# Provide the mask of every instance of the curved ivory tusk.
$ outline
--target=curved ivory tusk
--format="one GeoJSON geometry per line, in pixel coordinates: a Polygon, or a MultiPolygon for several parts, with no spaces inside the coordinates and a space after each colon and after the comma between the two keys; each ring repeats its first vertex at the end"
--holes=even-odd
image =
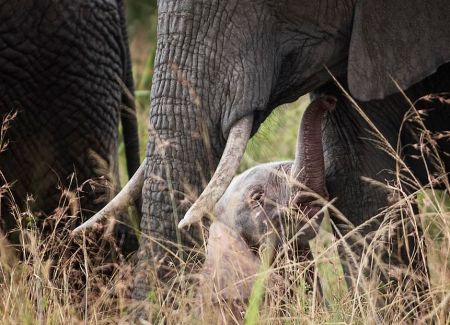
{"type": "Polygon", "coordinates": [[[201,221],[202,217],[212,212],[216,203],[223,194],[231,182],[238,169],[251,133],[253,122],[253,115],[248,115],[239,120],[231,129],[229,135],[226,146],[218,166],[212,178],[200,196],[187,212],[183,219],[179,222],[178,227],[180,229],[190,225],[201,221]]]}
{"type": "Polygon", "coordinates": [[[97,223],[111,216],[116,217],[127,208],[134,203],[141,193],[144,181],[144,173],[146,162],[146,158],[140,166],[133,176],[120,192],[101,210],[92,217],[72,231],[72,235],[75,235],[94,226],[97,223]]]}

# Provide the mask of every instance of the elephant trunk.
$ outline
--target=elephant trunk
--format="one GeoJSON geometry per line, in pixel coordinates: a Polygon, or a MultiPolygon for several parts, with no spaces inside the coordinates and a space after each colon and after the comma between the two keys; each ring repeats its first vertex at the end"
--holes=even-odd
{"type": "Polygon", "coordinates": [[[303,116],[299,132],[296,151],[296,157],[292,167],[291,175],[297,181],[308,189],[324,198],[328,197],[325,181],[325,175],[324,158],[322,140],[322,123],[324,114],[335,107],[337,99],[331,96],[325,96],[317,99],[310,104],[306,110],[303,116]]]}

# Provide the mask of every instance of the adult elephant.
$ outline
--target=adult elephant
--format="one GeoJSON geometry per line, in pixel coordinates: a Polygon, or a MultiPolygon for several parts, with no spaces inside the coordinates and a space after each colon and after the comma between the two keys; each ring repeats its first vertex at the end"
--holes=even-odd
{"type": "MultiPolygon", "coordinates": [[[[111,195],[118,187],[118,156],[119,119],[122,123],[129,175],[133,174],[139,165],[139,152],[136,115],[132,96],[133,84],[123,4],[121,0],[60,0],[22,0],[16,1],[0,0],[0,115],[3,120],[12,114],[18,114],[9,123],[9,128],[2,139],[9,143],[0,155],[1,184],[9,183],[15,203],[23,208],[28,194],[33,195],[33,200],[28,206],[34,211],[40,211],[47,215],[53,213],[56,208],[78,196],[79,200],[68,213],[77,213],[80,218],[90,216],[108,201],[111,195]],[[60,201],[61,194],[65,194],[65,201],[60,201]]],[[[3,196],[0,214],[6,231],[14,229],[16,213],[7,196],[3,196]]]]}
{"type": "MultiPolygon", "coordinates": [[[[388,195],[384,189],[363,181],[363,176],[384,182],[396,179],[388,170],[395,170],[395,161],[374,142],[365,140],[374,137],[373,126],[396,148],[402,117],[411,104],[399,91],[403,89],[412,101],[426,94],[448,90],[450,85],[449,74],[450,47],[446,13],[450,11],[450,3],[445,0],[429,3],[422,1],[371,1],[225,0],[185,0],[181,1],[161,0],[158,4],[159,15],[157,52],[153,82],[150,120],[151,136],[148,143],[144,185],[142,192],[143,202],[141,228],[146,235],[175,242],[181,238],[176,226],[193,194],[203,190],[203,179],[209,179],[217,166],[216,175],[183,221],[182,226],[198,221],[205,212],[211,211],[233,176],[247,140],[275,107],[313,91],[330,94],[338,98],[337,110],[327,116],[323,131],[326,165],[327,186],[331,198],[337,198],[336,207],[356,226],[371,218],[388,204],[388,195]],[[353,104],[332,83],[335,75],[358,101],[365,116],[353,108],[353,104]],[[365,117],[370,118],[374,123],[368,124],[365,117]]],[[[142,238],[142,261],[147,261],[151,246],[154,257],[159,247],[142,238]]],[[[137,277],[136,296],[145,296],[145,280],[137,277]]],[[[376,226],[358,228],[363,237],[376,226]]],[[[349,229],[342,225],[341,234],[346,234],[349,229]]],[[[345,272],[350,275],[350,268],[346,262],[345,272]]]]}

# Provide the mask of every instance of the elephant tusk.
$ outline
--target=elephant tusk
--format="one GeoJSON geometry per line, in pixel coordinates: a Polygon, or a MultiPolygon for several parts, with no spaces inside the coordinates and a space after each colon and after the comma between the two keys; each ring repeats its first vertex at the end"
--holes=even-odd
{"type": "Polygon", "coordinates": [[[200,222],[203,216],[210,214],[213,210],[216,203],[220,198],[228,187],[236,173],[238,169],[248,141],[250,137],[253,124],[253,115],[248,115],[239,120],[231,129],[229,135],[226,146],[218,166],[212,178],[200,196],[187,212],[182,220],[179,222],[178,227],[180,229],[195,223],[200,222]]]}
{"type": "Polygon", "coordinates": [[[92,217],[72,231],[72,235],[76,235],[84,230],[90,229],[96,224],[109,217],[116,217],[122,212],[134,203],[141,193],[144,181],[144,172],[146,163],[146,159],[145,159],[130,180],[116,196],[101,210],[92,217]]]}

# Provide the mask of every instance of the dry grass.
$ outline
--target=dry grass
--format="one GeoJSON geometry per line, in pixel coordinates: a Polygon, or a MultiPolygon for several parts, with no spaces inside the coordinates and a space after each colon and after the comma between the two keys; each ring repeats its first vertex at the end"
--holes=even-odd
{"type": "MultiPolygon", "coordinates": [[[[112,324],[117,317],[126,310],[128,303],[126,299],[132,282],[131,275],[131,266],[119,257],[110,257],[118,250],[106,237],[99,242],[99,236],[94,234],[75,239],[71,238],[70,233],[75,224],[75,218],[69,216],[72,202],[65,200],[52,216],[47,217],[45,221],[36,219],[29,209],[22,210],[15,204],[8,187],[4,186],[0,198],[7,201],[17,221],[17,228],[9,230],[17,234],[21,245],[13,245],[7,236],[1,234],[0,241],[0,319],[1,324],[67,324],[87,323],[112,324]]],[[[6,211],[1,212],[6,216],[6,211]]]]}
{"type": "MultiPolygon", "coordinates": [[[[129,277],[131,269],[129,265],[121,265],[110,281],[98,288],[95,269],[87,268],[86,290],[73,290],[73,275],[70,269],[74,265],[70,258],[61,260],[59,251],[48,252],[43,242],[35,232],[23,231],[29,244],[25,245],[28,257],[20,262],[8,255],[2,245],[0,268],[0,291],[2,298],[0,305],[0,320],[2,324],[75,324],[82,323],[97,324],[134,323],[139,319],[150,319],[151,323],[188,324],[216,323],[220,320],[227,319],[230,324],[234,323],[232,313],[234,306],[224,301],[218,306],[199,305],[196,296],[196,286],[187,280],[188,276],[180,271],[176,284],[169,290],[169,294],[165,296],[166,289],[164,284],[153,282],[147,301],[138,306],[127,298],[126,289],[133,281],[129,277]]],[[[321,305],[317,306],[312,302],[312,295],[306,293],[304,283],[294,287],[288,301],[270,290],[253,293],[262,296],[262,304],[257,306],[258,313],[246,318],[248,324],[288,324],[359,323],[364,324],[377,323],[380,311],[373,308],[374,302],[361,295],[352,295],[347,289],[343,279],[341,267],[335,251],[336,242],[329,233],[323,231],[314,242],[314,249],[326,300],[330,303],[328,308],[321,305]]],[[[429,247],[429,263],[431,274],[432,290],[430,295],[433,300],[433,312],[437,317],[437,324],[445,324],[448,320],[448,307],[450,291],[449,249],[448,237],[440,243],[434,242],[429,247]]],[[[292,261],[286,261],[281,266],[293,276],[300,277],[299,265],[292,261]]],[[[398,292],[399,300],[383,307],[385,314],[403,307],[402,294],[398,292]]],[[[405,323],[400,318],[395,321],[383,319],[382,324],[405,323]]],[[[367,294],[371,296],[377,295],[369,289],[367,294]]]]}
{"type": "MultiPolygon", "coordinates": [[[[200,303],[200,295],[207,296],[191,273],[194,256],[190,257],[178,267],[173,284],[161,283],[152,275],[151,289],[145,302],[135,302],[129,299],[132,282],[132,263],[119,259],[106,271],[88,250],[93,249],[88,238],[79,239],[75,245],[68,234],[72,226],[70,222],[66,222],[66,228],[44,234],[36,223],[23,221],[33,219],[32,212],[16,207],[6,186],[1,191],[2,199],[10,199],[18,221],[18,230],[23,244],[15,251],[9,247],[4,236],[0,247],[0,324],[117,324],[152,324],[156,323],[181,324],[237,323],[245,319],[246,324],[342,324],[346,323],[365,324],[383,323],[387,324],[408,322],[410,315],[406,306],[411,302],[411,284],[399,285],[392,290],[390,303],[380,305],[378,283],[369,281],[363,276],[364,266],[359,267],[360,286],[356,292],[350,292],[346,286],[336,248],[340,241],[330,234],[332,226],[326,219],[319,235],[312,243],[318,275],[323,287],[326,304],[315,303],[316,296],[301,279],[301,275],[309,266],[281,255],[276,262],[276,268],[266,267],[261,270],[250,298],[250,308],[223,300],[216,294],[214,305],[205,299],[200,303]],[[267,274],[281,271],[290,288],[289,295],[276,286],[265,285],[267,274]]],[[[439,192],[432,189],[416,186],[417,192],[409,196],[399,187],[390,189],[396,194],[399,203],[386,209],[388,216],[403,214],[403,219],[414,220],[423,225],[430,275],[431,288],[422,304],[430,307],[422,317],[424,323],[448,324],[450,303],[450,212],[447,205],[449,189],[439,192]],[[417,197],[420,204],[420,214],[413,216],[411,208],[417,197]]],[[[367,247],[363,261],[370,262],[380,247],[385,248],[385,237],[392,229],[392,223],[398,219],[388,217],[367,247]]],[[[390,267],[390,271],[409,272],[408,281],[419,281],[413,269],[399,270],[380,262],[378,267],[390,267]]],[[[55,221],[64,220],[69,202],[64,202],[59,213],[52,217],[55,221]]],[[[380,145],[395,156],[395,150],[386,146],[381,138],[380,145]]],[[[261,141],[270,148],[271,139],[266,136],[261,141]]],[[[289,249],[290,243],[285,241],[283,249],[289,249]]],[[[278,122],[282,129],[286,122],[278,122]]],[[[204,254],[203,247],[196,254],[204,254]]],[[[424,143],[424,148],[432,142],[424,143]]],[[[246,165],[252,159],[247,158],[246,165]]]]}

